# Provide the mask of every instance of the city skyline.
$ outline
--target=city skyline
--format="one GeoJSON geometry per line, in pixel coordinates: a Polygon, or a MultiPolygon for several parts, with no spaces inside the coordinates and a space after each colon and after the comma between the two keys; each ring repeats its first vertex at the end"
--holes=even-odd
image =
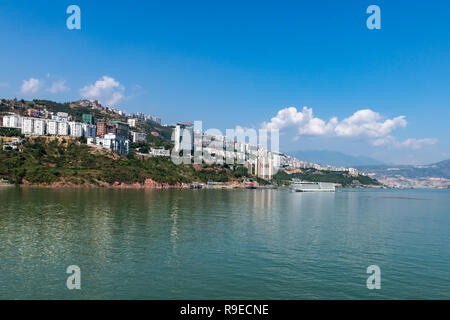
{"type": "Polygon", "coordinates": [[[315,4],[285,4],[276,6],[262,2],[241,4],[232,3],[225,8],[217,4],[206,3],[193,9],[182,3],[160,4],[144,4],[132,1],[121,5],[78,1],[82,16],[81,30],[68,30],[65,25],[67,4],[35,3],[5,1],[0,4],[0,24],[4,42],[10,46],[0,53],[0,98],[43,98],[59,101],[98,99],[104,104],[131,112],[150,113],[163,118],[165,123],[202,120],[206,127],[223,129],[238,126],[258,129],[265,126],[280,129],[280,149],[285,152],[309,149],[337,150],[353,155],[366,155],[389,163],[431,163],[450,158],[450,145],[447,138],[448,106],[450,95],[446,90],[450,48],[445,36],[450,29],[444,22],[450,5],[436,2],[432,11],[427,7],[400,1],[395,4],[377,0],[382,16],[382,30],[368,30],[365,23],[368,16],[364,10],[372,3],[352,3],[342,8],[328,0],[315,4]]]}

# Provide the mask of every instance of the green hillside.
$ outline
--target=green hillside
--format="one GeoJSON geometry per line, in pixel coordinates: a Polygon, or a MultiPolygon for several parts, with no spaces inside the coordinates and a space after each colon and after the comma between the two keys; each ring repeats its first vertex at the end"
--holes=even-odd
{"type": "Polygon", "coordinates": [[[326,171],[321,171],[311,168],[307,169],[304,169],[300,172],[289,174],[282,170],[275,175],[273,179],[278,185],[288,184],[294,179],[299,179],[304,181],[317,182],[329,182],[339,184],[343,187],[366,186],[378,186],[381,184],[376,180],[371,178],[363,175],[353,176],[347,173],[342,172],[326,171]]]}
{"type": "MultiPolygon", "coordinates": [[[[151,179],[157,182],[173,185],[179,183],[204,182],[212,181],[219,182],[241,181],[247,178],[254,178],[249,175],[246,168],[240,167],[231,169],[227,167],[201,166],[196,168],[191,165],[175,165],[169,158],[147,157],[140,156],[133,153],[126,157],[121,157],[115,154],[97,149],[81,143],[75,139],[42,138],[26,138],[22,145],[23,151],[12,150],[4,151],[0,150],[0,178],[15,184],[48,184],[59,182],[81,185],[97,185],[119,183],[131,184],[136,183],[142,183],[147,179],[151,179]]],[[[0,148],[2,143],[0,138],[0,148]]]]}

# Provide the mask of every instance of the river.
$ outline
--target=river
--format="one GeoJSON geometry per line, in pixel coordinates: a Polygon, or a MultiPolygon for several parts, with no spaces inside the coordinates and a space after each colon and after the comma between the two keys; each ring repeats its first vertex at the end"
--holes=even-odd
{"type": "Polygon", "coordinates": [[[450,190],[363,190],[341,189],[334,193],[292,193],[286,190],[139,190],[14,188],[0,188],[0,299],[420,299],[425,298],[450,299],[450,190]],[[377,264],[381,271],[381,290],[368,290],[366,267],[377,264]],[[72,265],[80,266],[81,274],[81,290],[68,290],[66,268],[72,265]]]}

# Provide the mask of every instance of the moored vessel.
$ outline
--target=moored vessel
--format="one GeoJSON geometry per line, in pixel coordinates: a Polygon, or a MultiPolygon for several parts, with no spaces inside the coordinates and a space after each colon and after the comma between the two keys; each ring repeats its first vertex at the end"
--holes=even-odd
{"type": "Polygon", "coordinates": [[[333,183],[321,182],[309,182],[297,180],[295,180],[293,184],[290,187],[293,192],[335,192],[335,184],[333,183]]]}

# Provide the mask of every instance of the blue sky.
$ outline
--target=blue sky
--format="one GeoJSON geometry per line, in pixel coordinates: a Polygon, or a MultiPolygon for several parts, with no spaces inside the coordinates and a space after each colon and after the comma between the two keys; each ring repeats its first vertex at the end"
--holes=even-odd
{"type": "Polygon", "coordinates": [[[124,110],[135,112],[139,111],[162,117],[164,122],[203,120],[204,128],[233,129],[236,125],[259,129],[264,122],[280,129],[282,150],[322,149],[342,151],[349,154],[370,156],[392,163],[427,163],[450,158],[449,126],[450,112],[450,25],[448,21],[449,1],[161,1],[14,1],[2,0],[0,4],[0,32],[2,43],[0,54],[0,98],[46,98],[59,101],[77,100],[84,95],[99,93],[101,100],[112,102],[124,110]],[[81,9],[81,30],[67,30],[66,25],[66,7],[76,3],[81,9]],[[366,26],[366,7],[376,3],[381,9],[381,30],[369,30],[366,26]],[[358,113],[366,118],[360,123],[351,117],[356,111],[370,109],[372,113],[358,113]],[[315,121],[309,121],[302,111],[303,105],[312,109],[315,121]],[[105,78],[96,85],[112,85],[109,91],[96,91],[95,83],[105,78]],[[323,130],[305,130],[321,119],[323,130]],[[389,121],[402,116],[406,117],[387,128],[389,121]],[[339,134],[341,128],[352,130],[350,134],[339,134]],[[332,117],[337,117],[338,125],[329,122],[332,117]]]}

